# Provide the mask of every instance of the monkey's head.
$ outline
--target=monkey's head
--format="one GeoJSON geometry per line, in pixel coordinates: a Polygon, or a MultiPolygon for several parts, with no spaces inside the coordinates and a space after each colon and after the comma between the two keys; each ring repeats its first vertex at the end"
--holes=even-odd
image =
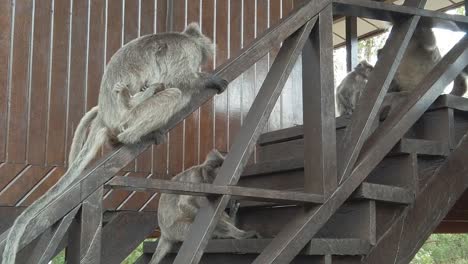
{"type": "Polygon", "coordinates": [[[210,38],[209,38],[203,34],[202,33],[200,29],[198,24],[194,22],[191,22],[185,29],[182,33],[194,40],[201,52],[202,56],[202,64],[205,64],[209,59],[213,57],[214,51],[214,46],[210,38]]]}
{"type": "Polygon", "coordinates": [[[356,66],[354,70],[355,70],[355,72],[360,74],[367,78],[369,77],[374,67],[365,60],[363,60],[357,65],[356,66]]]}
{"type": "Polygon", "coordinates": [[[201,166],[202,168],[203,177],[205,182],[211,183],[213,182],[221,167],[223,163],[225,158],[218,150],[214,149],[207,155],[207,156],[204,162],[201,166]]]}

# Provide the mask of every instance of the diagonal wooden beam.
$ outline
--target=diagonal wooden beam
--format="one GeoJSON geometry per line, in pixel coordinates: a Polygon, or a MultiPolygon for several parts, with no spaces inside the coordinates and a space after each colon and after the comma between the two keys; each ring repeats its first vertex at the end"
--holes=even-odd
{"type": "MultiPolygon", "coordinates": [[[[236,184],[259,136],[264,126],[268,120],[270,114],[294,65],[297,60],[317,18],[314,18],[305,24],[302,28],[285,40],[267,76],[246,117],[243,127],[232,145],[232,148],[226,157],[222,166],[213,184],[218,185],[231,185],[236,184]]],[[[200,209],[191,227],[190,233],[187,235],[188,239],[184,242],[174,262],[181,264],[198,263],[200,260],[211,234],[216,226],[219,218],[226,207],[231,197],[230,195],[225,195],[210,204],[200,209]]],[[[321,10],[313,10],[318,13],[321,10]]]]}
{"type": "Polygon", "coordinates": [[[257,264],[270,263],[289,263],[351,195],[372,171],[411,127],[424,113],[443,91],[448,84],[457,76],[468,63],[468,37],[465,36],[434,68],[423,80],[396,113],[390,115],[374,134],[370,138],[352,173],[323,204],[307,211],[287,224],[284,228],[253,263],[257,264]]]}
{"type": "Polygon", "coordinates": [[[350,124],[346,129],[345,134],[339,147],[338,154],[339,152],[341,162],[338,167],[338,172],[340,183],[348,177],[354,167],[357,158],[365,141],[368,137],[386,94],[408,45],[410,40],[419,21],[419,17],[415,16],[400,23],[394,26],[390,35],[382,52],[382,57],[377,62],[362,93],[359,103],[353,113],[350,124]]]}
{"type": "Polygon", "coordinates": [[[303,99],[304,159],[304,187],[305,191],[326,196],[330,195],[335,189],[337,185],[336,154],[335,98],[334,92],[333,61],[333,52],[332,27],[333,23],[332,6],[330,5],[319,13],[317,22],[308,40],[304,46],[302,54],[303,99]]]}
{"type": "Polygon", "coordinates": [[[69,241],[67,251],[67,263],[73,264],[78,263],[84,264],[91,263],[99,264],[101,257],[101,244],[102,222],[102,218],[103,212],[102,208],[103,196],[103,188],[101,187],[84,201],[81,207],[81,214],[79,223],[70,231],[69,241]]]}
{"type": "Polygon", "coordinates": [[[468,155],[468,135],[465,136],[455,150],[454,150],[446,161],[436,172],[428,183],[420,193],[413,204],[406,208],[402,214],[396,219],[392,225],[364,259],[363,263],[394,263],[401,264],[410,262],[419,249],[436,228],[456,202],[462,195],[468,187],[468,164],[465,159],[468,155]]]}
{"type": "Polygon", "coordinates": [[[35,247],[33,252],[29,258],[28,263],[46,264],[50,262],[56,252],[58,247],[69,228],[72,222],[80,208],[78,207],[74,209],[61,220],[52,227],[47,231],[42,234],[40,238],[35,247]]]}
{"type": "Polygon", "coordinates": [[[280,203],[309,203],[318,204],[324,200],[321,195],[307,193],[301,192],[272,190],[235,186],[223,186],[210,184],[172,181],[155,179],[149,179],[134,177],[115,177],[105,185],[114,189],[120,189],[132,191],[146,191],[162,193],[167,193],[187,195],[202,196],[228,195],[237,200],[245,200],[260,201],[280,203]]]}
{"type": "Polygon", "coordinates": [[[356,16],[356,17],[372,19],[387,21],[392,23],[396,23],[411,16],[420,16],[423,22],[432,22],[433,25],[438,28],[443,28],[451,30],[457,30],[466,31],[468,28],[468,18],[462,15],[457,15],[447,14],[443,12],[427,10],[413,6],[409,6],[395,5],[395,4],[382,1],[356,0],[333,0],[333,7],[334,15],[341,16],[356,16]],[[458,28],[454,28],[455,24],[458,28]]]}

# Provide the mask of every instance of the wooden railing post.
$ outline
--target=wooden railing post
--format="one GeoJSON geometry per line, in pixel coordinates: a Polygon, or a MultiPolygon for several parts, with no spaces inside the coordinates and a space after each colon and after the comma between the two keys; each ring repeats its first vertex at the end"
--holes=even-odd
{"type": "Polygon", "coordinates": [[[101,243],[102,221],[103,209],[102,211],[103,195],[103,187],[101,187],[85,200],[82,205],[80,218],[77,224],[71,229],[67,251],[67,263],[71,264],[80,263],[82,264],[87,263],[99,264],[101,255],[101,243]]]}
{"type": "Polygon", "coordinates": [[[346,54],[347,70],[348,72],[352,71],[357,64],[358,62],[358,45],[357,22],[357,17],[351,16],[347,16],[346,19],[346,54]]]}
{"type": "Polygon", "coordinates": [[[330,5],[319,13],[318,20],[303,49],[302,57],[303,101],[304,145],[304,159],[305,191],[326,196],[335,190],[337,182],[335,109],[333,66],[332,17],[332,6],[330,5]]]}

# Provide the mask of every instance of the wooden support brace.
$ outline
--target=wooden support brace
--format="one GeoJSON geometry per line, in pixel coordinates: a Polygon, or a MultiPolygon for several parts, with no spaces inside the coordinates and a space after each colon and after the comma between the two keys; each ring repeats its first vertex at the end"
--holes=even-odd
{"type": "Polygon", "coordinates": [[[282,191],[261,189],[235,186],[223,186],[210,184],[172,181],[167,180],[149,179],[133,177],[114,177],[106,186],[115,189],[122,189],[132,191],[148,191],[162,193],[167,193],[200,196],[227,195],[236,200],[243,200],[262,201],[280,203],[312,203],[317,204],[322,202],[323,200],[322,196],[308,193],[291,191],[282,191]]]}
{"type": "MultiPolygon", "coordinates": [[[[289,75],[315,23],[316,18],[306,23],[302,28],[285,40],[268,74],[245,119],[244,124],[238,136],[235,140],[214,182],[215,185],[231,185],[236,184],[259,136],[263,129],[289,75]]],[[[198,263],[200,260],[206,245],[217,223],[217,221],[226,207],[230,199],[230,195],[224,195],[209,205],[201,208],[198,212],[196,217],[187,236],[188,238],[183,244],[174,262],[181,264],[198,263]]],[[[312,12],[317,12],[320,10],[313,10],[312,12]]]]}
{"type": "Polygon", "coordinates": [[[417,87],[408,100],[397,113],[391,114],[372,136],[367,141],[352,173],[323,204],[307,211],[287,224],[283,229],[255,261],[254,264],[267,263],[289,263],[358,187],[368,175],[389,152],[398,141],[424,113],[437,98],[448,84],[457,76],[468,63],[468,37],[464,37],[434,68],[417,87]]]}
{"type": "Polygon", "coordinates": [[[333,65],[333,54],[332,27],[333,23],[332,14],[332,7],[330,5],[319,13],[318,21],[304,46],[302,56],[303,70],[303,102],[304,112],[303,116],[304,126],[304,161],[305,191],[326,196],[333,192],[337,185],[336,156],[335,98],[334,94],[333,65]]]}
{"type": "Polygon", "coordinates": [[[103,213],[102,208],[103,188],[100,188],[85,200],[82,204],[80,220],[71,231],[67,251],[67,263],[73,264],[78,263],[84,264],[91,263],[99,264],[101,256],[101,243],[102,221],[102,217],[103,213]]]}
{"type": "Polygon", "coordinates": [[[58,247],[80,208],[80,206],[74,209],[66,216],[60,221],[53,226],[48,230],[42,234],[31,255],[27,263],[47,264],[54,256],[56,252],[58,247]]]}

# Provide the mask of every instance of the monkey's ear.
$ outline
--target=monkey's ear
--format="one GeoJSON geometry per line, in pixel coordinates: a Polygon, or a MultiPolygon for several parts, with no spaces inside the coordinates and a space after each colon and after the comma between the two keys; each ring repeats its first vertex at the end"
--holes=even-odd
{"type": "Polygon", "coordinates": [[[183,33],[190,36],[200,38],[205,36],[201,33],[198,23],[194,22],[192,22],[186,27],[183,33]]]}
{"type": "Polygon", "coordinates": [[[214,168],[219,167],[221,166],[225,158],[218,150],[214,149],[207,155],[207,157],[203,165],[208,166],[214,168]]]}

